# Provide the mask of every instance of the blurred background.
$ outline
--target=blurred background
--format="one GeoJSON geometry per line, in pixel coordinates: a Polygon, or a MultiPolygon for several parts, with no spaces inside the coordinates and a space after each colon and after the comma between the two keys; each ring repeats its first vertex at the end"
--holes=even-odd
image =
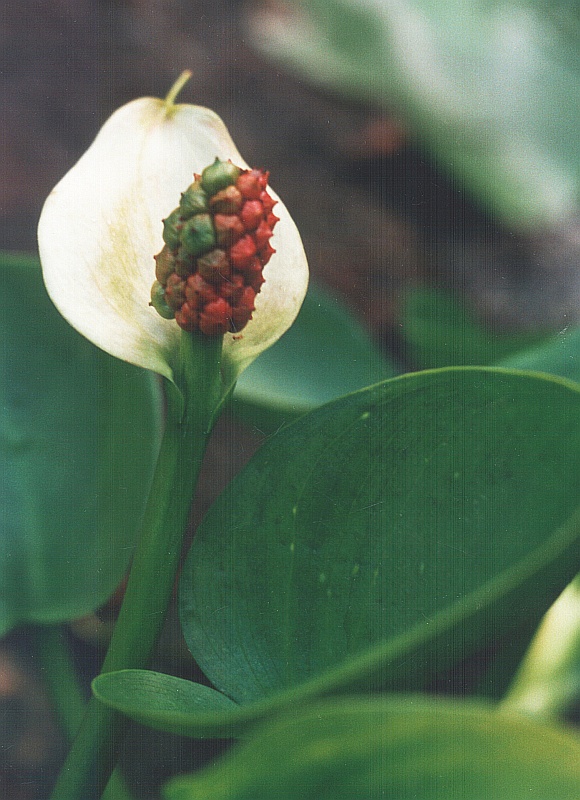
{"type": "MultiPolygon", "coordinates": [[[[114,108],[143,95],[163,97],[184,68],[194,72],[180,100],[210,107],[222,117],[247,162],[270,170],[272,185],[284,200],[301,231],[314,282],[349,307],[378,346],[405,369],[418,366],[408,332],[420,322],[427,338],[430,324],[462,309],[482,331],[507,336],[557,332],[577,323],[580,306],[580,198],[578,40],[580,14],[576,1],[485,2],[409,0],[253,0],[25,0],[5,6],[0,15],[1,58],[0,81],[0,249],[35,253],[37,220],[46,194],[83,153],[114,108]]],[[[0,794],[10,800],[43,798],[63,750],[24,634],[15,632],[0,647],[0,794]]],[[[225,419],[215,435],[195,512],[196,519],[261,442],[261,432],[225,419]]],[[[139,778],[144,796],[155,797],[155,783],[191,760],[190,745],[156,737],[149,746],[157,772],[139,778]]],[[[98,662],[94,619],[74,633],[77,657],[89,676],[98,662]]]]}

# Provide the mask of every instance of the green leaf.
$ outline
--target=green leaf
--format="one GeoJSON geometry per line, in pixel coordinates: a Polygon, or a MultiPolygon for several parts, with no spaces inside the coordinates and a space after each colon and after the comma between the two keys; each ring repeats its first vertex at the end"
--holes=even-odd
{"type": "Polygon", "coordinates": [[[580,783],[580,742],[577,736],[561,729],[544,726],[522,717],[502,715],[485,706],[419,697],[387,697],[335,700],[296,711],[265,726],[248,742],[236,748],[199,774],[174,778],[164,789],[165,800],[324,800],[383,797],[401,800],[524,800],[576,800],[580,783]]]}
{"type": "Polygon", "coordinates": [[[0,412],[0,490],[2,498],[0,549],[0,634],[24,622],[52,623],[79,617],[96,609],[115,590],[128,566],[157,451],[161,412],[159,386],[150,374],[105,355],[74,331],[57,313],[45,292],[38,262],[28,256],[0,255],[3,307],[0,317],[2,376],[0,412]]]}
{"type": "Polygon", "coordinates": [[[255,16],[251,31],[254,43],[271,57],[317,84],[362,102],[396,108],[439,163],[453,175],[459,183],[508,222],[527,225],[548,224],[576,213],[580,203],[580,140],[578,136],[580,100],[578,45],[580,25],[577,5],[569,2],[497,2],[410,0],[404,3],[364,3],[359,0],[295,0],[293,17],[286,6],[277,16],[271,9],[255,16]]]}
{"type": "Polygon", "coordinates": [[[580,395],[575,386],[558,380],[483,368],[457,368],[403,376],[341,399],[307,415],[270,439],[215,503],[199,529],[183,571],[180,587],[182,627],[192,654],[216,688],[243,705],[270,699],[273,703],[356,685],[397,687],[420,686],[475,648],[518,627],[534,624],[577,570],[580,527],[575,514],[580,488],[580,395]]]}
{"type": "Polygon", "coordinates": [[[576,386],[560,380],[487,368],[459,368],[406,375],[340,399],[305,416],[270,439],[210,509],[195,538],[183,570],[179,591],[183,632],[194,657],[217,690],[239,703],[239,709],[200,712],[178,698],[199,692],[168,679],[162,692],[138,673],[116,673],[95,684],[100,699],[140,722],[193,736],[240,734],[246,726],[309,697],[352,689],[423,687],[477,648],[510,635],[514,640],[533,630],[545,610],[575,574],[580,557],[580,514],[577,509],[580,486],[580,392],[576,386]]]}
{"type": "Polygon", "coordinates": [[[237,413],[272,430],[302,414],[338,397],[397,374],[398,370],[386,360],[364,329],[345,306],[323,289],[310,286],[296,321],[286,334],[273,346],[262,354],[239,379],[234,397],[234,408],[237,413]]]}
{"type": "Polygon", "coordinates": [[[238,705],[221,693],[209,687],[176,677],[151,671],[134,669],[101,674],[92,683],[93,694],[103,703],[129,716],[136,721],[154,728],[179,735],[186,735],[190,732],[191,720],[195,720],[194,735],[201,738],[215,736],[233,736],[244,730],[247,714],[238,705]]]}
{"type": "Polygon", "coordinates": [[[541,372],[559,376],[580,382],[580,328],[564,329],[561,333],[544,343],[513,354],[502,360],[499,365],[511,369],[520,369],[541,372]]]}
{"type": "MultiPolygon", "coordinates": [[[[465,304],[448,292],[431,288],[408,290],[404,298],[401,312],[402,334],[407,345],[409,358],[421,369],[460,365],[487,365],[546,339],[546,334],[525,332],[507,334],[498,332],[485,327],[465,304]]],[[[517,361],[509,362],[515,369],[520,366],[517,361]]]]}

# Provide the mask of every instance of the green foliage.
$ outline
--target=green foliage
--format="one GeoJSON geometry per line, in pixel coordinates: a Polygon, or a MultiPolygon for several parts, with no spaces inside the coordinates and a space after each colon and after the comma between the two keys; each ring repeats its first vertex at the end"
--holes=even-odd
{"type": "Polygon", "coordinates": [[[311,285],[295,323],[277,343],[261,355],[242,375],[237,383],[234,399],[234,409],[237,414],[271,431],[322,404],[343,395],[397,374],[399,370],[389,362],[371,340],[368,334],[343,304],[332,297],[328,291],[311,285]]]}
{"type": "MultiPolygon", "coordinates": [[[[474,613],[468,597],[480,591],[478,609],[487,604],[487,622],[496,637],[527,614],[540,614],[559,588],[544,581],[504,619],[492,605],[514,588],[512,571],[537,548],[543,549],[577,507],[580,476],[576,468],[580,454],[580,420],[572,412],[580,394],[567,384],[500,371],[455,369],[404,376],[349,396],[317,410],[270,440],[213,506],[198,531],[181,578],[181,618],[186,640],[200,666],[216,687],[242,704],[297,685],[390,639],[389,664],[381,663],[381,681],[422,680],[425,663],[410,663],[409,654],[438,633],[438,616],[474,613]],[[405,651],[404,668],[393,656],[405,651]]],[[[484,635],[481,615],[472,620],[463,619],[458,639],[427,665],[431,676],[484,635]]],[[[565,535],[569,545],[578,535],[576,530],[565,535]]]]}
{"type": "Polygon", "coordinates": [[[459,298],[443,290],[426,287],[407,291],[401,309],[401,333],[406,345],[409,358],[415,367],[423,369],[463,365],[486,365],[495,363],[512,354],[516,354],[515,361],[504,362],[516,368],[529,369],[534,367],[518,362],[517,356],[519,352],[547,339],[547,334],[535,332],[520,332],[506,333],[492,330],[479,320],[474,312],[459,298]]]}
{"type": "Polygon", "coordinates": [[[523,717],[501,715],[484,706],[410,695],[405,697],[350,698],[299,709],[259,730],[253,739],[232,751],[228,756],[197,775],[177,777],[165,787],[165,800],[346,800],[381,797],[403,800],[526,800],[575,800],[580,782],[580,740],[568,731],[545,727],[523,717]]]}
{"type": "Polygon", "coordinates": [[[207,686],[180,678],[148,670],[129,669],[99,675],[92,683],[93,694],[104,704],[143,724],[162,731],[201,738],[212,737],[229,738],[243,734],[248,725],[260,717],[260,708],[244,709],[223,694],[207,686]]]}
{"type": "Polygon", "coordinates": [[[568,2],[497,2],[410,0],[404,3],[364,3],[359,0],[295,0],[296,17],[285,14],[279,25],[257,24],[252,29],[254,43],[271,57],[314,82],[357,101],[397,108],[418,138],[429,148],[438,162],[464,187],[509,223],[521,225],[548,224],[578,209],[580,198],[579,117],[578,6],[568,2]]]}
{"type": "Polygon", "coordinates": [[[103,676],[95,686],[101,700],[143,722],[192,735],[223,735],[301,698],[351,688],[418,688],[493,638],[535,625],[547,607],[574,575],[580,554],[580,524],[576,512],[580,482],[580,393],[574,385],[550,378],[482,368],[457,368],[406,375],[342,398],[305,416],[269,440],[212,507],[196,535],[180,583],[181,620],[185,637],[194,657],[216,688],[244,708],[229,715],[221,707],[212,722],[208,704],[199,716],[197,689],[129,672],[103,676]]]}
{"type": "Polygon", "coordinates": [[[512,369],[519,369],[544,372],[580,382],[580,328],[572,328],[565,330],[541,344],[512,354],[501,361],[501,366],[512,369]]]}
{"type": "Polygon", "coordinates": [[[105,601],[119,583],[128,566],[157,451],[160,420],[160,391],[151,375],[102,353],[69,327],[54,308],[44,290],[38,262],[30,257],[1,255],[0,274],[4,304],[0,318],[2,377],[0,412],[0,491],[2,498],[0,549],[0,635],[19,623],[64,621],[86,615],[105,601]]]}

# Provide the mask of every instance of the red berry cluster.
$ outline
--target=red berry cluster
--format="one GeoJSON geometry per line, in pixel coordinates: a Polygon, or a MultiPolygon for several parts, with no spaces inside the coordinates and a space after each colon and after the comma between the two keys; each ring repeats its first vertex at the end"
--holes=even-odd
{"type": "Polygon", "coordinates": [[[156,257],[156,280],[152,287],[151,303],[164,318],[174,318],[182,329],[212,335],[240,332],[251,318],[255,299],[264,281],[262,270],[274,252],[270,244],[277,218],[272,212],[275,202],[267,192],[268,173],[260,170],[242,170],[230,162],[216,161],[202,172],[182,195],[180,204],[164,222],[164,247],[156,257]]]}

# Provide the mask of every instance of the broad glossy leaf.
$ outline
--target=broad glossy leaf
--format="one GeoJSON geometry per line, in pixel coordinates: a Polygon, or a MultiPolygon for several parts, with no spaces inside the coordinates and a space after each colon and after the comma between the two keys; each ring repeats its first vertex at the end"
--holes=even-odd
{"type": "Polygon", "coordinates": [[[269,413],[272,425],[276,426],[340,396],[395,375],[398,370],[388,362],[360,324],[345,307],[325,290],[311,286],[296,320],[287,333],[248,368],[238,381],[235,394],[235,409],[250,419],[269,413]]]}
{"type": "Polygon", "coordinates": [[[476,314],[457,297],[440,289],[422,288],[408,291],[404,297],[401,312],[401,332],[407,347],[410,359],[420,369],[436,368],[448,366],[471,365],[483,366],[494,363],[511,354],[516,353],[516,361],[508,363],[515,368],[532,368],[517,362],[517,353],[547,339],[547,335],[542,333],[520,332],[508,334],[489,329],[477,319],[476,314]]]}
{"type": "Polygon", "coordinates": [[[0,541],[0,634],[23,622],[59,622],[87,614],[102,604],[117,586],[128,566],[157,451],[161,414],[159,387],[151,374],[105,355],[75,332],[56,311],[45,292],[38,263],[33,258],[3,255],[0,260],[3,306],[0,314],[2,379],[0,385],[0,491],[2,498],[0,541]]]}
{"type": "Polygon", "coordinates": [[[577,212],[580,202],[580,140],[578,136],[580,99],[578,44],[580,26],[577,5],[565,2],[500,2],[401,0],[296,0],[254,15],[251,33],[254,43],[271,57],[320,85],[360,101],[397,108],[419,138],[460,184],[509,222],[527,225],[548,223],[577,212]]]}
{"type": "Polygon", "coordinates": [[[242,705],[285,696],[291,698],[355,685],[396,687],[419,686],[479,645],[538,618],[576,572],[580,557],[580,522],[575,516],[580,487],[580,395],[575,385],[554,379],[483,368],[457,368],[406,375],[346,397],[312,412],[270,439],[212,507],[201,526],[184,567],[180,587],[181,623],[191,652],[215,687],[242,705]]]}
{"type": "Polygon", "coordinates": [[[413,696],[385,698],[334,700],[298,710],[263,727],[254,737],[199,774],[174,778],[164,789],[165,800],[346,800],[381,797],[405,800],[549,800],[576,800],[580,783],[580,740],[572,732],[540,725],[524,717],[501,715],[485,706],[413,696]]]}

